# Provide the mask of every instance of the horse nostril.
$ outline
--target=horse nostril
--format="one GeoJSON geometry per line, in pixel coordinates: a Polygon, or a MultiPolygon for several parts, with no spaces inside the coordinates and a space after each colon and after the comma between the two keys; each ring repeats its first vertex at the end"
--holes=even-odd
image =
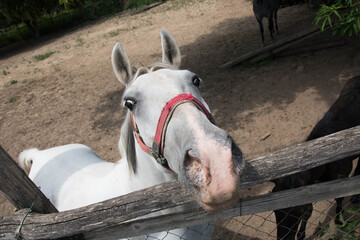
{"type": "Polygon", "coordinates": [[[186,176],[191,184],[192,185],[197,188],[201,186],[210,184],[211,180],[211,177],[209,171],[206,171],[206,169],[201,162],[199,157],[196,156],[192,150],[190,150],[186,152],[184,160],[184,166],[185,168],[186,176]]]}
{"type": "Polygon", "coordinates": [[[184,165],[186,168],[193,164],[194,161],[196,161],[200,162],[200,159],[194,154],[193,149],[192,151],[191,149],[187,151],[185,155],[184,161],[184,165]]]}

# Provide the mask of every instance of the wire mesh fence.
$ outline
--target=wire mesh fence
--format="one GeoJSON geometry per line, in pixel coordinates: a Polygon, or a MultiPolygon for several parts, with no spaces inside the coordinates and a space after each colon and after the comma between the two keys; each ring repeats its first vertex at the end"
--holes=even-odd
{"type": "MultiPolygon", "coordinates": [[[[174,239],[202,239],[225,240],[277,240],[277,225],[275,215],[272,211],[256,214],[236,217],[216,223],[209,223],[201,225],[201,227],[191,227],[162,232],[155,234],[151,234],[140,237],[130,238],[128,239],[161,239],[165,240],[174,239]]],[[[352,240],[356,240],[360,239],[360,204],[351,202],[351,197],[347,197],[343,202],[344,213],[339,216],[336,214],[336,202],[334,199],[313,203],[313,211],[306,225],[305,239],[318,240],[333,240],[337,239],[352,240]],[[338,225],[334,222],[338,216],[338,225]]]]}
{"type": "MultiPolygon", "coordinates": [[[[313,203],[313,211],[309,220],[308,221],[306,226],[305,239],[360,239],[360,204],[354,204],[350,201],[351,197],[347,197],[343,202],[344,213],[339,216],[339,224],[335,224],[336,214],[336,200],[329,200],[313,203]]],[[[258,240],[262,239],[277,240],[277,228],[275,214],[271,211],[252,215],[233,218],[222,223],[221,226],[218,225],[213,234],[212,239],[236,240],[249,239],[258,240]]]]}

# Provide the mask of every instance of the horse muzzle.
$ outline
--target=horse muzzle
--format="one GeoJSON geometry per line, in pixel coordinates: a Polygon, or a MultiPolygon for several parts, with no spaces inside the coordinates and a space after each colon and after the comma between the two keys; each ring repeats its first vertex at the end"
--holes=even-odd
{"type": "Polygon", "coordinates": [[[243,154],[230,137],[231,143],[229,147],[220,147],[210,146],[205,152],[203,147],[201,151],[194,149],[187,150],[184,159],[185,174],[189,183],[193,187],[193,192],[199,204],[207,211],[216,211],[230,207],[238,202],[239,198],[239,189],[238,187],[241,170],[243,169],[243,154]]]}

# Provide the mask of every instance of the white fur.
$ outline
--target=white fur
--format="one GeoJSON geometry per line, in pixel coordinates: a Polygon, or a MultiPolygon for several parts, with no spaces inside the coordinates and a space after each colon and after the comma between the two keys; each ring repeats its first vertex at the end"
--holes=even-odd
{"type": "Polygon", "coordinates": [[[19,164],[22,169],[28,174],[29,173],[33,162],[32,160],[36,155],[39,151],[37,148],[30,148],[32,149],[28,149],[20,153],[19,158],[18,156],[19,162],[19,164]]]}
{"type": "MultiPolygon", "coordinates": [[[[126,158],[126,148],[128,144],[124,138],[120,138],[119,149],[124,158],[114,163],[107,162],[95,154],[89,147],[79,144],[71,144],[43,150],[31,149],[23,151],[19,157],[19,163],[25,169],[30,170],[29,176],[60,212],[70,210],[105,200],[176,179],[176,175],[160,166],[152,157],[141,150],[138,144],[135,144],[137,165],[135,175],[126,158]]],[[[168,240],[175,239],[210,239],[215,225],[204,224],[190,228],[175,229],[168,232],[155,233],[150,235],[151,237],[168,240]]],[[[133,75],[130,63],[120,44],[117,44],[114,48],[112,56],[112,62],[116,76],[124,85],[129,85],[133,75]]],[[[190,89],[184,88],[203,101],[199,92],[190,82],[181,83],[182,78],[190,79],[188,71],[160,70],[155,72],[154,79],[162,77],[165,82],[170,83],[170,88],[180,84],[192,86],[190,89]],[[176,81],[168,81],[176,77],[176,81]]],[[[170,46],[177,49],[167,52],[167,62],[176,62],[179,66],[180,62],[178,46],[173,42],[166,44],[162,43],[166,46],[170,46]],[[173,55],[175,60],[170,59],[173,55]]],[[[159,92],[165,96],[155,109],[153,115],[159,115],[160,110],[168,99],[168,95],[178,94],[162,88],[159,92]]],[[[138,119],[142,132],[147,143],[154,132],[153,126],[149,130],[144,128],[145,124],[143,119],[138,119]]],[[[162,41],[175,41],[172,37],[165,32],[161,34],[166,34],[166,38],[162,37],[162,41]]],[[[149,88],[154,84],[149,82],[149,88]]],[[[150,120],[156,122],[156,118],[150,120]]]]}
{"type": "MultiPolygon", "coordinates": [[[[27,167],[32,164],[29,176],[34,182],[49,199],[59,211],[64,211],[73,209],[99,202],[171,180],[175,179],[175,175],[169,172],[165,174],[157,169],[147,155],[139,157],[138,173],[136,175],[130,172],[127,161],[122,159],[115,163],[111,163],[102,159],[93,152],[89,147],[79,144],[70,144],[44,150],[32,149],[26,150],[21,153],[19,157],[19,161],[22,167],[27,167]]],[[[186,239],[210,239],[213,230],[213,226],[205,224],[189,228],[175,229],[168,232],[163,232],[151,234],[151,237],[169,240],[180,239],[176,236],[182,236],[186,239]],[[202,229],[207,230],[202,233],[202,229]]],[[[135,237],[134,239],[144,239],[135,237]]]]}

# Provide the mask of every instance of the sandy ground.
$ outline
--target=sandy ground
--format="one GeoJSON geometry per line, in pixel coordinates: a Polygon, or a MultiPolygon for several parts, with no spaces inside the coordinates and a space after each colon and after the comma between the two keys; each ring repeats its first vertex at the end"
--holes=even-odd
{"type": "MultiPolygon", "coordinates": [[[[244,152],[248,160],[303,141],[317,122],[337,97],[343,85],[350,77],[360,74],[360,43],[358,39],[349,40],[347,44],[338,47],[267,60],[256,64],[235,67],[227,70],[218,68],[219,66],[249,51],[260,47],[260,37],[258,25],[252,11],[251,2],[242,0],[194,0],[190,1],[174,0],[137,15],[124,17],[114,16],[90,24],[85,27],[31,44],[25,42],[23,50],[0,56],[0,130],[0,143],[15,159],[22,150],[31,147],[36,147],[42,149],[69,143],[82,143],[88,145],[99,155],[109,161],[117,161],[120,157],[117,147],[120,126],[124,116],[124,111],[120,105],[123,87],[116,79],[113,73],[110,61],[110,54],[116,41],[121,42],[131,61],[135,67],[161,60],[159,31],[165,29],[176,38],[181,49],[183,61],[182,68],[196,72],[204,81],[201,90],[212,111],[218,125],[230,133],[244,152]],[[56,52],[42,61],[36,61],[33,57],[50,51],[56,52]],[[11,80],[16,80],[17,84],[11,84],[11,80]]],[[[276,40],[306,29],[312,24],[314,13],[306,4],[278,10],[280,34],[276,36],[276,40]]],[[[10,214],[14,209],[6,200],[2,200],[0,206],[1,215],[10,214]]],[[[331,40],[328,34],[322,34],[315,40],[306,40],[319,43],[331,40]]],[[[271,42],[265,26],[265,36],[267,43],[271,42]]]]}

